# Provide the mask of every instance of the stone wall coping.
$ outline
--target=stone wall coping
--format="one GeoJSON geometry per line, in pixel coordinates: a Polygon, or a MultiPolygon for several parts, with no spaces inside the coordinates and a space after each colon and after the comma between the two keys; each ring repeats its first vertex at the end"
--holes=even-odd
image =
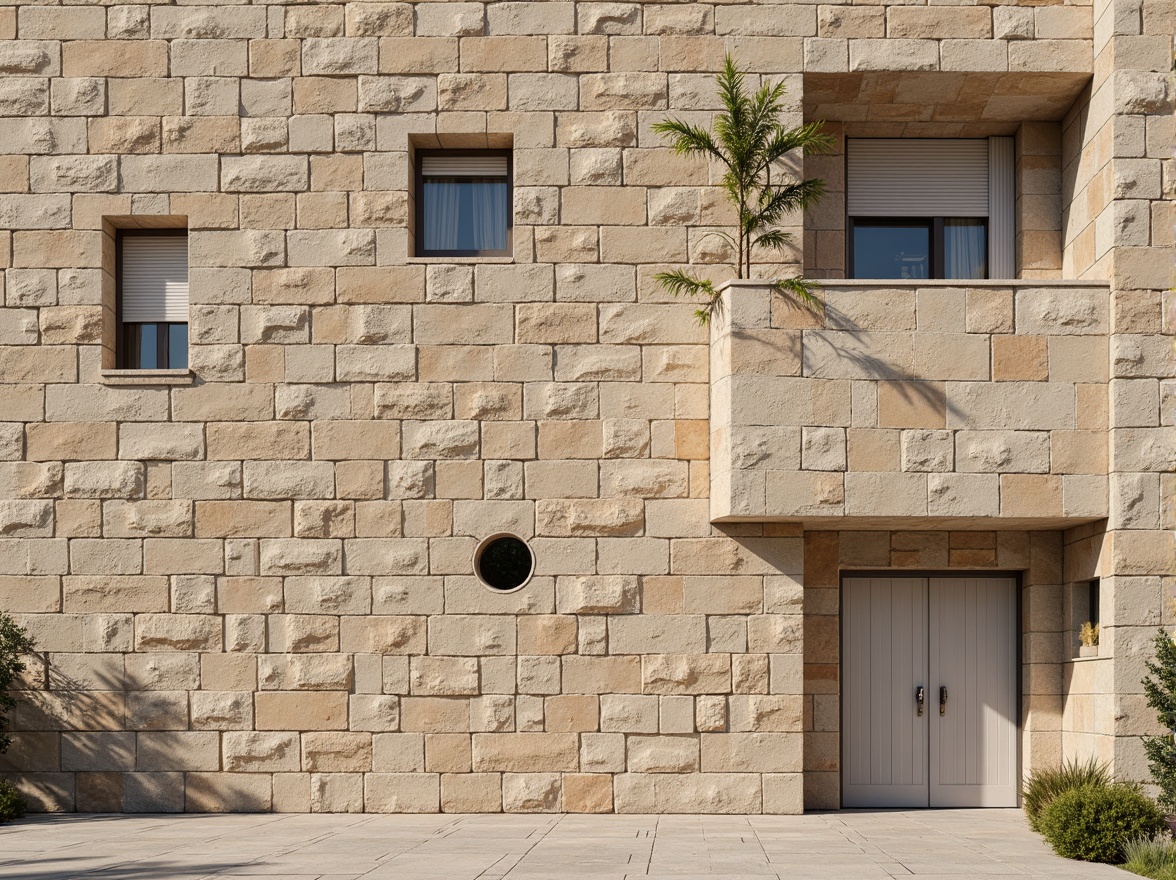
{"type": "MultiPolygon", "coordinates": [[[[1018,279],[979,279],[973,280],[951,279],[926,279],[909,281],[897,279],[809,279],[818,289],[837,288],[862,288],[913,289],[933,287],[946,288],[1104,288],[1109,291],[1111,284],[1106,280],[1018,279]]],[[[733,279],[721,283],[717,289],[721,292],[729,289],[758,288],[772,285],[773,281],[754,279],[733,279]]]]}
{"type": "Polygon", "coordinates": [[[189,385],[195,381],[195,374],[189,369],[110,369],[101,371],[101,379],[104,384],[111,385],[131,385],[135,386],[156,385],[189,385]]]}

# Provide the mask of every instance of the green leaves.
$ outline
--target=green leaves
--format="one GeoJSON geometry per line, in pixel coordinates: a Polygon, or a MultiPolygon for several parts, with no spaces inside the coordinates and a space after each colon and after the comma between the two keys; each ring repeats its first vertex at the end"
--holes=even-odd
{"type": "Polygon", "coordinates": [[[700,324],[707,325],[713,315],[722,307],[719,293],[711,280],[698,278],[682,270],[667,271],[658,273],[653,277],[661,286],[674,296],[704,297],[707,301],[694,312],[700,324]]]}
{"type": "Polygon", "coordinates": [[[1159,629],[1154,641],[1156,658],[1145,665],[1150,674],[1142,682],[1149,707],[1156,711],[1160,725],[1168,732],[1157,736],[1143,736],[1143,743],[1153,781],[1160,790],[1158,800],[1161,806],[1176,814],[1176,742],[1173,737],[1176,730],[1176,643],[1165,630],[1159,629]]]}
{"type": "MultiPolygon", "coordinates": [[[[715,81],[723,108],[715,117],[712,130],[674,118],[655,123],[652,130],[666,137],[677,154],[703,156],[722,165],[723,171],[719,184],[736,209],[735,236],[726,236],[735,250],[736,278],[751,278],[756,251],[785,252],[792,239],[782,228],[790,216],[817,202],[824,192],[824,182],[816,178],[798,180],[780,167],[795,152],[821,152],[830,149],[834,138],[824,133],[820,122],[812,122],[788,129],[783,123],[785,86],[765,82],[753,93],[749,92],[744,76],[729,53],[715,81]]],[[[672,294],[704,297],[708,300],[696,313],[704,324],[719,307],[713,283],[681,271],[660,273],[655,279],[672,294]]],[[[816,303],[811,284],[790,280],[773,283],[781,293],[794,296],[807,307],[816,303]]]]}
{"type": "Polygon", "coordinates": [[[7,720],[6,715],[15,705],[15,701],[8,692],[18,676],[26,668],[21,656],[32,651],[35,646],[26,631],[21,627],[7,614],[0,613],[0,753],[5,752],[11,740],[7,733],[7,720]]]}

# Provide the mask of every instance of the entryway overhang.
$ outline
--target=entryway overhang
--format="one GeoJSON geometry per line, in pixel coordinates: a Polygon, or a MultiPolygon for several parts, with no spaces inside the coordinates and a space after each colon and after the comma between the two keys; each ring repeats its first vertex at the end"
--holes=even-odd
{"type": "Polygon", "coordinates": [[[865,71],[840,73],[805,73],[804,78],[804,119],[851,123],[855,136],[972,137],[1013,134],[1023,120],[1048,121],[1061,119],[1091,79],[1090,72],[1036,72],[865,71]]]}

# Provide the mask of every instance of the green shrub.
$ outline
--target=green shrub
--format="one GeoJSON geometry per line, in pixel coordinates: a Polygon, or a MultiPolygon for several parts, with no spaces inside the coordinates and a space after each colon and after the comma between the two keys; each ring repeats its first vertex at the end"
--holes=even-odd
{"type": "Polygon", "coordinates": [[[1085,764],[1074,760],[1066,762],[1059,768],[1041,770],[1032,772],[1026,781],[1023,791],[1023,807],[1031,828],[1041,832],[1040,823],[1041,814],[1057,796],[1067,791],[1087,785],[1108,786],[1111,780],[1107,767],[1091,758],[1085,764]]]}
{"type": "Polygon", "coordinates": [[[1124,846],[1123,854],[1125,862],[1122,866],[1127,871],[1157,880],[1176,880],[1176,843],[1167,835],[1159,835],[1152,837],[1141,837],[1130,840],[1124,846]]]}
{"type": "Polygon", "coordinates": [[[23,655],[32,651],[35,646],[26,631],[21,627],[7,614],[0,613],[0,753],[5,752],[10,742],[10,738],[7,734],[7,720],[6,715],[15,705],[15,700],[8,692],[19,674],[25,670],[25,665],[21,659],[23,655]]]}
{"type": "Polygon", "coordinates": [[[1042,833],[1058,855],[1068,858],[1094,862],[1121,863],[1127,842],[1140,837],[1153,837],[1165,827],[1164,818],[1156,804],[1144,794],[1138,785],[1085,785],[1059,794],[1043,811],[1039,820],[1042,833]]]}
{"type": "Polygon", "coordinates": [[[1153,781],[1159,788],[1159,804],[1170,812],[1176,812],[1176,740],[1170,732],[1176,727],[1176,643],[1171,635],[1161,628],[1154,639],[1156,656],[1154,661],[1149,661],[1146,666],[1151,675],[1142,681],[1149,706],[1157,712],[1158,720],[1165,733],[1159,735],[1142,737],[1153,781]]]}
{"type": "Polygon", "coordinates": [[[27,806],[26,801],[17,789],[9,782],[0,779],[0,824],[20,818],[25,814],[27,806]]]}
{"type": "MultiPolygon", "coordinates": [[[[0,755],[6,751],[11,741],[8,731],[7,714],[15,705],[15,700],[8,691],[25,668],[22,655],[31,652],[34,646],[25,629],[21,627],[7,614],[0,613],[0,755]]],[[[0,824],[23,816],[26,809],[26,801],[11,783],[0,779],[0,824]]]]}

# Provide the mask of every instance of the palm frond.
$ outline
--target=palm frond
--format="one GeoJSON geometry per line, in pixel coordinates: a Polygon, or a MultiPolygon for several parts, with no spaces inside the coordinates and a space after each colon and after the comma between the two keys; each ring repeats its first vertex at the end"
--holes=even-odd
{"type": "Polygon", "coordinates": [[[654,132],[669,137],[672,149],[679,154],[709,154],[721,159],[725,158],[708,130],[678,119],[674,118],[654,123],[651,127],[654,132]]]}
{"type": "Polygon", "coordinates": [[[779,222],[785,215],[805,208],[819,200],[824,195],[824,181],[814,178],[762,191],[760,201],[750,213],[754,216],[758,228],[771,226],[779,222]]]}
{"type": "Polygon", "coordinates": [[[827,152],[834,146],[834,138],[823,131],[823,122],[809,122],[798,128],[790,129],[779,126],[773,131],[771,140],[764,147],[764,158],[769,164],[796,150],[801,150],[807,154],[818,154],[827,152]]]}
{"type": "Polygon", "coordinates": [[[791,244],[793,240],[793,236],[781,229],[772,229],[761,234],[755,237],[753,241],[753,246],[761,248],[779,251],[791,244]]]}
{"type": "Polygon", "coordinates": [[[775,280],[772,285],[774,290],[794,300],[812,311],[822,314],[824,313],[824,303],[817,294],[821,286],[816,281],[800,278],[786,278],[775,280]]]}
{"type": "Polygon", "coordinates": [[[708,324],[714,314],[721,310],[721,297],[712,280],[699,278],[683,270],[674,270],[655,274],[654,279],[661,287],[674,296],[703,297],[704,301],[693,313],[702,325],[708,324]]]}
{"type": "Polygon", "coordinates": [[[683,270],[672,270],[655,274],[654,279],[657,283],[673,296],[696,296],[702,294],[709,295],[714,292],[713,282],[708,279],[701,279],[683,270]]]}

